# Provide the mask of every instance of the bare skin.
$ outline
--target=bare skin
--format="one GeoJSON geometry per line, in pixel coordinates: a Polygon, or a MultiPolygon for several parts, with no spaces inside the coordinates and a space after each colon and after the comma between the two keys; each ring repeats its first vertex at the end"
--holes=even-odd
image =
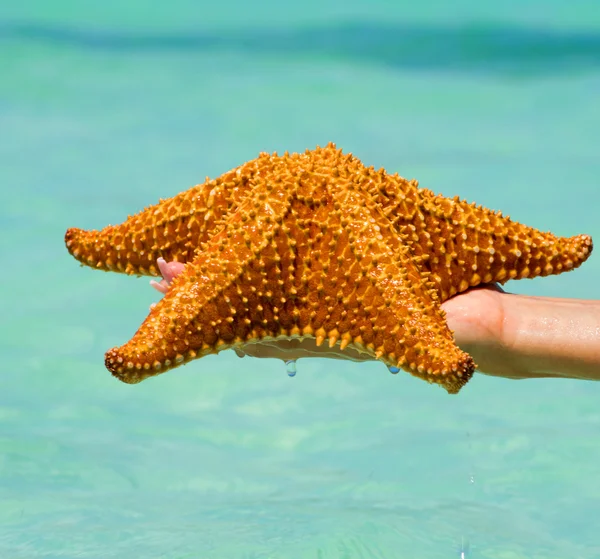
{"type": "MultiPolygon", "coordinates": [[[[446,301],[441,307],[446,311],[448,324],[453,331],[458,345],[473,356],[480,372],[490,375],[515,379],[555,377],[600,380],[600,301],[536,297],[506,293],[496,284],[469,290],[446,301]]],[[[298,339],[245,344],[235,352],[241,357],[277,358],[286,361],[309,357],[321,357],[359,361],[374,360],[369,356],[347,347],[342,353],[336,345],[332,349],[325,343],[318,347],[313,339],[298,339]]],[[[152,280],[151,285],[164,294],[173,278],[183,270],[184,265],[177,262],[167,263],[160,257],[157,262],[163,279],[158,282],[152,280]]]]}

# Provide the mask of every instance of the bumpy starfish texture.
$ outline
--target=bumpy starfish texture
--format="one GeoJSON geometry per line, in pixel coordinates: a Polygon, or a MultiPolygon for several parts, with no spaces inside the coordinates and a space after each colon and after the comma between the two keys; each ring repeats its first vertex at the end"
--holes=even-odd
{"type": "Polygon", "coordinates": [[[155,263],[158,257],[187,264],[157,304],[129,343],[106,352],[106,366],[117,378],[132,384],[196,358],[248,343],[284,338],[312,338],[342,351],[348,347],[457,393],[476,369],[472,358],[457,347],[439,304],[453,295],[478,284],[554,274],[573,269],[585,261],[593,248],[589,235],[562,238],[519,224],[499,213],[455,199],[449,199],[418,187],[418,183],[367,166],[330,145],[300,154],[262,154],[254,160],[128,218],[123,224],[96,231],[68,229],[65,240],[69,252],[82,263],[102,270],[159,276],[155,263]]]}

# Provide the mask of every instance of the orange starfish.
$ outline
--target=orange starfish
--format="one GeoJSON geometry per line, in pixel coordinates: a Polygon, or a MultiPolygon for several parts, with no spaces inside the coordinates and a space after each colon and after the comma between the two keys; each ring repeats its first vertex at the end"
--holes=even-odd
{"type": "Polygon", "coordinates": [[[453,295],[479,284],[560,273],[577,267],[591,254],[592,242],[588,235],[560,238],[514,222],[496,212],[419,188],[417,183],[373,169],[330,145],[301,154],[261,155],[254,160],[128,218],[123,224],[98,231],[68,230],[65,237],[68,251],[82,263],[96,268],[133,274],[158,275],[157,257],[187,264],[129,342],[106,353],[106,366],[117,378],[132,384],[198,357],[262,340],[310,337],[343,351],[348,347],[457,393],[476,368],[471,357],[457,347],[439,304],[453,295]]]}

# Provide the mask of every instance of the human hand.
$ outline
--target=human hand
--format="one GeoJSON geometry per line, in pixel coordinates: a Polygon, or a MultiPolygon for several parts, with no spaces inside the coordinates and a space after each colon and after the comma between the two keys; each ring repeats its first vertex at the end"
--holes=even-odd
{"type": "MultiPolygon", "coordinates": [[[[493,348],[501,349],[505,315],[501,295],[505,293],[498,285],[493,284],[471,289],[452,298],[442,305],[449,327],[453,330],[457,344],[465,351],[483,355],[493,348]]],[[[314,338],[284,339],[245,344],[235,351],[239,357],[245,356],[277,358],[285,361],[308,357],[321,357],[359,361],[376,360],[372,355],[360,352],[350,346],[341,351],[337,345],[331,347],[326,343],[317,346],[314,338]]],[[[491,370],[498,370],[495,363],[491,370]]],[[[490,361],[484,358],[485,363],[490,361]]]]}
{"type": "MultiPolygon", "coordinates": [[[[584,301],[572,299],[556,299],[508,294],[495,284],[470,289],[445,301],[442,305],[449,326],[459,347],[471,355],[478,366],[478,371],[490,375],[515,379],[550,377],[561,377],[600,380],[600,301],[584,301]]],[[[234,349],[239,357],[277,358],[286,361],[293,361],[301,358],[316,357],[361,361],[375,360],[373,356],[350,346],[341,351],[338,345],[330,347],[326,342],[317,347],[315,338],[285,339],[245,343],[234,349]]],[[[172,281],[184,268],[184,264],[165,261],[161,257],[157,261],[163,280],[150,282],[153,287],[164,294],[172,281]]]]}
{"type": "MultiPolygon", "coordinates": [[[[448,323],[455,332],[457,343],[461,346],[477,347],[496,343],[501,332],[503,316],[501,300],[497,295],[504,292],[496,285],[473,289],[457,296],[442,305],[447,314],[448,323]]],[[[355,361],[367,361],[374,360],[373,356],[349,346],[342,351],[337,344],[330,348],[328,342],[317,346],[314,338],[294,338],[254,342],[243,344],[234,350],[239,357],[249,356],[263,358],[276,358],[286,361],[309,357],[331,358],[355,361]]],[[[185,265],[178,262],[167,262],[162,258],[158,258],[157,264],[163,279],[159,281],[151,280],[150,284],[161,293],[165,294],[174,278],[183,271],[185,265]]]]}

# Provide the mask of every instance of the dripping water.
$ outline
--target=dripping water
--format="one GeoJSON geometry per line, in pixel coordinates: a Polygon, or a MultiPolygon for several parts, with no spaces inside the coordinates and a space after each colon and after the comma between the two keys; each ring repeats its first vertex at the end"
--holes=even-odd
{"type": "MultiPolygon", "coordinates": [[[[459,559],[469,559],[471,556],[471,546],[469,540],[465,536],[461,536],[461,542],[457,548],[459,559]]],[[[471,463],[468,470],[468,482],[470,487],[473,487],[475,483],[475,476],[472,461],[473,454],[470,434],[468,431],[466,434],[468,441],[468,452],[471,463]]],[[[389,373],[396,374],[401,370],[397,367],[393,366],[388,366],[389,373]]],[[[471,488],[471,493],[474,491],[471,488]]]]}
{"type": "Polygon", "coordinates": [[[296,360],[287,360],[289,361],[285,361],[286,370],[287,374],[290,378],[295,376],[297,371],[296,364],[296,360]]]}
{"type": "MultiPolygon", "coordinates": [[[[468,441],[467,450],[469,459],[468,476],[468,480],[470,497],[474,499],[474,494],[475,476],[473,460],[473,450],[471,433],[467,431],[466,436],[468,441]]],[[[468,537],[462,535],[459,550],[459,559],[469,559],[471,556],[471,546],[468,537]]]]}
{"type": "Polygon", "coordinates": [[[461,539],[461,543],[459,549],[459,554],[460,552],[459,558],[462,559],[468,559],[470,556],[470,546],[468,541],[467,539],[466,541],[464,537],[462,538],[461,539]]]}

